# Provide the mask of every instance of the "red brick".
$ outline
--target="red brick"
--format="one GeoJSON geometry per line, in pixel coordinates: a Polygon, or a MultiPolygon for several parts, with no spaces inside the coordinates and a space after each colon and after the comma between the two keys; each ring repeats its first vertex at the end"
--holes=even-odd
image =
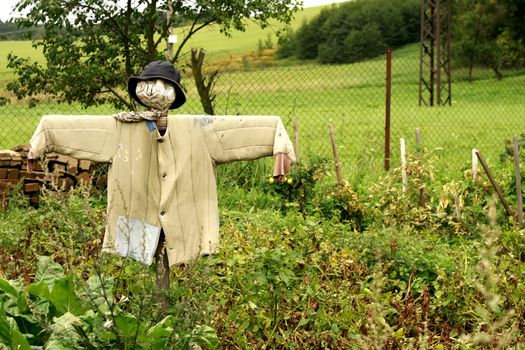
{"type": "Polygon", "coordinates": [[[86,171],[82,171],[76,175],[77,182],[79,182],[85,185],[89,184],[91,180],[91,175],[90,173],[86,171]]]}
{"type": "Polygon", "coordinates": [[[91,162],[87,160],[79,160],[79,164],[78,167],[82,170],[89,170],[91,165],[91,162]]]}
{"type": "Polygon", "coordinates": [[[24,185],[24,192],[27,193],[31,193],[38,192],[40,189],[40,185],[37,183],[27,183],[25,184],[24,185]]]}
{"type": "Polygon", "coordinates": [[[78,173],[78,168],[75,166],[69,166],[68,164],[67,169],[67,173],[74,176],[78,173]]]}
{"type": "Polygon", "coordinates": [[[19,180],[17,179],[1,179],[0,182],[0,189],[5,188],[11,188],[19,182],[19,180]]]}
{"type": "Polygon", "coordinates": [[[79,163],[78,159],[73,158],[69,157],[69,159],[67,163],[68,164],[68,168],[70,167],[77,168],[79,164],[79,163]]]}
{"type": "Polygon", "coordinates": [[[18,169],[8,169],[7,179],[19,179],[20,177],[20,173],[18,169]]]}

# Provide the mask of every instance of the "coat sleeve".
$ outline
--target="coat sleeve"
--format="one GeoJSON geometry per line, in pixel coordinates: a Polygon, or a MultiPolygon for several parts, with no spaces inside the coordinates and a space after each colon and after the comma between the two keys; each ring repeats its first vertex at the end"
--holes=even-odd
{"type": "Polygon", "coordinates": [[[112,116],[74,115],[47,115],[42,117],[30,141],[31,149],[31,157],[35,159],[42,157],[45,153],[55,152],[61,154],[68,155],[75,158],[95,161],[100,162],[107,162],[111,160],[116,151],[117,142],[118,122],[112,116]]]}
{"type": "Polygon", "coordinates": [[[280,117],[275,116],[202,116],[201,124],[203,120],[206,125],[207,131],[209,153],[217,164],[241,160],[250,160],[282,153],[286,155],[293,161],[295,161],[295,156],[293,146],[280,117]]]}

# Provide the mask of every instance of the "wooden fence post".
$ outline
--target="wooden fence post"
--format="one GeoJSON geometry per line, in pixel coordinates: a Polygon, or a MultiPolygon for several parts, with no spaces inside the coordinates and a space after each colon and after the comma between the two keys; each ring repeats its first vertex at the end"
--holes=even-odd
{"type": "Polygon", "coordinates": [[[517,209],[516,207],[517,215],[517,220],[519,225],[523,228],[523,198],[521,184],[521,175],[520,166],[519,153],[518,140],[515,135],[513,138],[513,147],[514,151],[513,153],[514,157],[515,177],[516,186],[517,200],[517,209]]]}
{"type": "Polygon", "coordinates": [[[497,194],[505,209],[507,216],[513,216],[512,211],[507,201],[506,201],[500,188],[487,165],[479,150],[476,150],[476,154],[490,181],[497,194]]]}
{"type": "Polygon", "coordinates": [[[330,134],[330,136],[332,147],[334,158],[336,173],[338,181],[339,188],[342,188],[343,182],[340,166],[339,158],[338,156],[336,143],[335,138],[334,129],[332,124],[331,123],[329,128],[330,134]]]}
{"type": "Polygon", "coordinates": [[[299,156],[299,133],[298,128],[299,130],[299,124],[298,119],[296,116],[294,119],[294,150],[296,158],[295,167],[297,170],[297,165],[299,162],[300,157],[299,156]]]}
{"type": "Polygon", "coordinates": [[[472,150],[472,179],[475,180],[477,179],[478,173],[478,165],[477,150],[478,149],[474,148],[472,150]]]}
{"type": "Polygon", "coordinates": [[[390,166],[390,136],[391,128],[390,124],[391,104],[391,55],[392,51],[391,48],[386,48],[386,92],[385,115],[385,137],[384,160],[384,169],[389,172],[390,166]]]}
{"type": "Polygon", "coordinates": [[[405,142],[404,138],[401,138],[400,141],[401,164],[402,176],[402,187],[403,193],[406,193],[407,189],[407,172],[406,151],[405,142]]]}

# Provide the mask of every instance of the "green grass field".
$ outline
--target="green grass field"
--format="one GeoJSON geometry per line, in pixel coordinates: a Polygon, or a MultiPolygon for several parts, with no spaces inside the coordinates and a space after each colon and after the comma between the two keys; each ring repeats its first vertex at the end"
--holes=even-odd
{"type": "MultiPolygon", "coordinates": [[[[250,66],[248,70],[223,72],[220,76],[214,91],[217,96],[215,103],[216,114],[281,115],[292,135],[294,117],[300,121],[300,153],[302,157],[314,154],[332,157],[328,129],[330,122],[334,125],[345,176],[354,179],[365,178],[373,174],[381,174],[384,152],[385,98],[385,65],[384,56],[364,62],[344,65],[321,65],[310,62],[262,67],[250,66]]],[[[504,148],[504,142],[525,131],[525,71],[504,72],[504,80],[496,81],[489,70],[476,70],[473,83],[466,81],[466,71],[455,70],[453,74],[452,107],[431,108],[418,106],[419,48],[417,44],[411,44],[393,51],[392,122],[391,150],[392,166],[399,165],[399,139],[405,137],[409,153],[415,151],[415,128],[421,129],[422,146],[435,151],[440,171],[457,170],[469,165],[471,148],[478,148],[494,163],[504,148]]],[[[46,114],[111,114],[117,112],[108,105],[83,109],[77,105],[40,102],[33,108],[27,108],[27,101],[19,102],[12,98],[10,104],[0,107],[0,149],[28,141],[41,115],[46,114]]],[[[233,38],[223,38],[215,29],[200,33],[188,47],[204,47],[211,56],[220,59],[222,54],[240,54],[255,50],[258,39],[265,40],[269,32],[260,30],[251,25],[245,33],[234,33],[233,38]]],[[[187,90],[188,101],[177,113],[201,114],[202,110],[191,77],[184,77],[183,84],[187,90]]],[[[310,8],[301,13],[294,25],[318,12],[321,8],[310,8]]],[[[30,51],[28,42],[15,42],[12,47],[21,53],[30,51]]],[[[0,47],[0,58],[3,59],[12,43],[0,47]]],[[[4,77],[10,74],[3,64],[1,73],[4,77]]],[[[32,54],[38,59],[44,60],[40,54],[32,54]]]]}
{"type": "MultiPolygon", "coordinates": [[[[234,31],[229,38],[220,33],[217,26],[211,26],[200,31],[189,41],[185,49],[186,54],[192,47],[199,48],[203,48],[206,50],[208,59],[213,60],[246,54],[252,51],[257,51],[259,40],[265,41],[269,38],[275,46],[277,42],[276,32],[284,27],[273,21],[270,26],[264,29],[252,22],[248,21],[246,31],[244,32],[234,31]]],[[[297,29],[302,23],[318,14],[324,6],[320,6],[303,9],[296,14],[291,26],[293,29],[297,29]]],[[[183,27],[173,31],[180,39],[188,29],[188,27],[183,27]]]]}

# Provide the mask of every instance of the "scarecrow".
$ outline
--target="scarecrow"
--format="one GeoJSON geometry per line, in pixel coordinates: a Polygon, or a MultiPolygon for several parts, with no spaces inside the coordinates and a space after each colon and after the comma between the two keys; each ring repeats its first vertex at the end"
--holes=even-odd
{"type": "Polygon", "coordinates": [[[151,264],[161,240],[168,266],[185,263],[204,255],[216,253],[219,245],[219,231],[216,180],[216,166],[228,162],[255,159],[271,155],[275,156],[274,178],[282,179],[295,157],[292,144],[280,118],[275,116],[245,116],[167,115],[168,110],[178,108],[185,103],[186,97],[180,85],[180,75],[170,62],[155,61],[148,64],[139,76],[131,76],[128,81],[128,90],[133,99],[148,110],[140,112],[122,112],[113,116],[99,116],[51,115],[43,116],[30,142],[31,148],[30,158],[37,159],[50,151],[96,162],[109,162],[107,223],[103,243],[103,251],[133,258],[146,264],[151,264]]]}

